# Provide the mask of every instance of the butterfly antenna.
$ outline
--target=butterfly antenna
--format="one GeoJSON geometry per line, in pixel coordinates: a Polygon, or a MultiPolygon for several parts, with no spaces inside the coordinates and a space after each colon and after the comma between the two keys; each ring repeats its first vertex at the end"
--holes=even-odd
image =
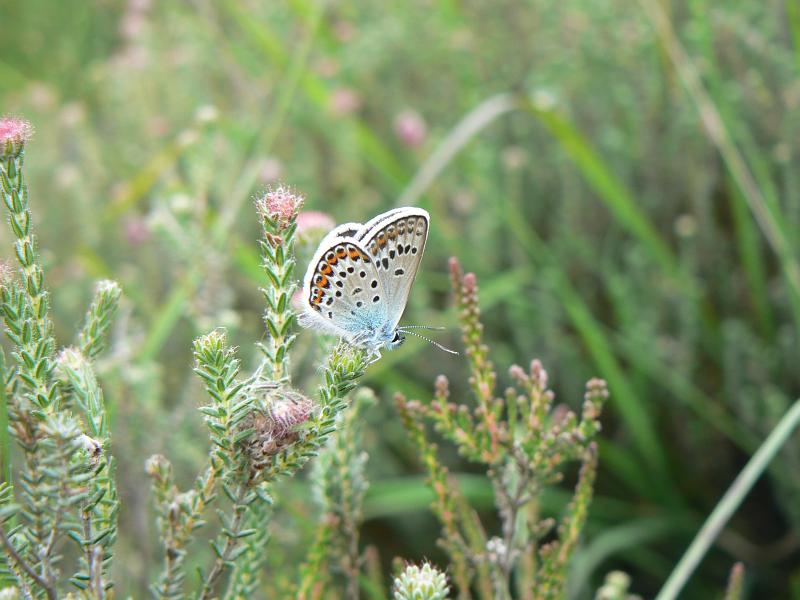
{"type": "Polygon", "coordinates": [[[397,330],[402,332],[409,329],[416,329],[437,330],[439,331],[447,329],[444,327],[435,326],[419,325],[408,325],[397,328],[399,329],[397,330]]]}
{"type": "Polygon", "coordinates": [[[458,355],[459,353],[446,347],[435,341],[415,332],[411,331],[405,331],[404,333],[417,337],[430,343],[440,349],[446,352],[454,355],[458,355]]]}

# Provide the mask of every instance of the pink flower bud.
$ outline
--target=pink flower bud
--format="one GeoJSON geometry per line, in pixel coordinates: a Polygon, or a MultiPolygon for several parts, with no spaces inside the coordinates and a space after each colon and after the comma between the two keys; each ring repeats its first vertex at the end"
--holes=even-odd
{"type": "Polygon", "coordinates": [[[23,144],[29,140],[33,133],[33,129],[30,123],[25,120],[7,116],[0,119],[0,146],[4,146],[9,142],[14,145],[23,144]]]}
{"type": "Polygon", "coordinates": [[[286,226],[290,221],[296,217],[304,202],[303,196],[295,193],[287,187],[279,186],[278,188],[269,190],[265,195],[256,201],[256,207],[261,215],[277,221],[279,225],[286,226]]]}
{"type": "Polygon", "coordinates": [[[317,211],[302,211],[297,218],[297,230],[299,235],[307,239],[313,239],[317,235],[326,233],[335,227],[335,222],[331,216],[323,212],[317,211]]]}
{"type": "Polygon", "coordinates": [[[277,158],[269,157],[263,160],[259,173],[259,178],[263,184],[268,184],[275,183],[282,177],[284,169],[282,163],[277,158]]]}
{"type": "Polygon", "coordinates": [[[394,121],[394,131],[399,140],[408,146],[414,148],[420,146],[425,140],[427,136],[427,127],[425,121],[419,113],[410,109],[403,111],[397,115],[394,121]]]}
{"type": "Polygon", "coordinates": [[[126,241],[133,246],[138,246],[144,244],[150,238],[150,228],[146,220],[140,217],[135,217],[126,220],[124,224],[124,233],[126,241]]]}
{"type": "Polygon", "coordinates": [[[336,116],[346,116],[354,113],[360,108],[362,103],[360,95],[354,89],[342,87],[333,91],[330,100],[330,110],[336,116]]]}

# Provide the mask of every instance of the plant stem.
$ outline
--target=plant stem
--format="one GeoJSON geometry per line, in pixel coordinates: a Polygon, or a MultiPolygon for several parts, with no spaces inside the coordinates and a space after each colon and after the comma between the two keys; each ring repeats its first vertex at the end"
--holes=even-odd
{"type": "Polygon", "coordinates": [[[247,504],[243,503],[248,493],[248,483],[241,483],[239,489],[233,509],[235,514],[232,526],[226,534],[226,541],[222,552],[217,557],[210,572],[206,578],[198,600],[210,600],[214,585],[224,571],[229,561],[230,555],[237,543],[239,534],[241,530],[245,520],[244,518],[247,512],[247,504]]]}
{"type": "Polygon", "coordinates": [[[723,528],[742,502],[760,476],[800,423],[800,400],[797,400],[776,426],[762,445],[739,474],[704,524],[657,596],[655,600],[672,600],[676,598],[723,528]]]}

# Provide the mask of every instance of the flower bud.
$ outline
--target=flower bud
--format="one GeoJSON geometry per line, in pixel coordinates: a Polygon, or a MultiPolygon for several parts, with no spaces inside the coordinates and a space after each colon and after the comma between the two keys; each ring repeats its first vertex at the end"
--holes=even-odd
{"type": "Polygon", "coordinates": [[[421,145],[427,137],[427,126],[421,115],[417,111],[410,110],[405,110],[398,114],[394,121],[394,131],[399,140],[409,147],[415,148],[421,145]]]}
{"type": "Polygon", "coordinates": [[[296,218],[304,202],[303,196],[295,193],[287,187],[280,186],[275,189],[270,189],[260,198],[256,202],[256,207],[262,218],[268,218],[276,222],[279,228],[282,229],[288,226],[292,220],[296,218]]]}
{"type": "Polygon", "coordinates": [[[33,129],[30,123],[23,119],[8,116],[0,118],[0,159],[8,157],[14,157],[19,155],[23,148],[25,143],[30,139],[33,134],[33,129]]]}
{"type": "Polygon", "coordinates": [[[444,600],[447,596],[448,590],[447,581],[445,575],[426,562],[421,568],[415,565],[408,565],[403,572],[394,581],[394,588],[393,592],[394,600],[444,600]]]}

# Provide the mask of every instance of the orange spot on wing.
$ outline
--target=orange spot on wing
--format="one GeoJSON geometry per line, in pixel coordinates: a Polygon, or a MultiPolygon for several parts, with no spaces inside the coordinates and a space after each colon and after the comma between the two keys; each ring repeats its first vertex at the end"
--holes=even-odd
{"type": "Polygon", "coordinates": [[[358,250],[354,247],[350,247],[349,252],[349,257],[354,260],[358,260],[360,258],[360,254],[358,250]]]}
{"type": "Polygon", "coordinates": [[[383,247],[386,243],[386,239],[384,233],[380,233],[377,238],[377,242],[379,247],[383,247]]]}
{"type": "Polygon", "coordinates": [[[324,275],[330,275],[334,272],[330,265],[326,264],[323,264],[320,268],[320,272],[324,275]]]}
{"type": "Polygon", "coordinates": [[[334,255],[330,257],[327,262],[331,265],[336,265],[338,261],[337,257],[334,255]]]}
{"type": "Polygon", "coordinates": [[[328,278],[323,275],[319,278],[318,284],[320,287],[325,288],[329,287],[329,283],[328,278]]]}
{"type": "Polygon", "coordinates": [[[339,258],[344,258],[347,256],[347,252],[344,247],[341,247],[337,249],[336,253],[339,258]]]}

